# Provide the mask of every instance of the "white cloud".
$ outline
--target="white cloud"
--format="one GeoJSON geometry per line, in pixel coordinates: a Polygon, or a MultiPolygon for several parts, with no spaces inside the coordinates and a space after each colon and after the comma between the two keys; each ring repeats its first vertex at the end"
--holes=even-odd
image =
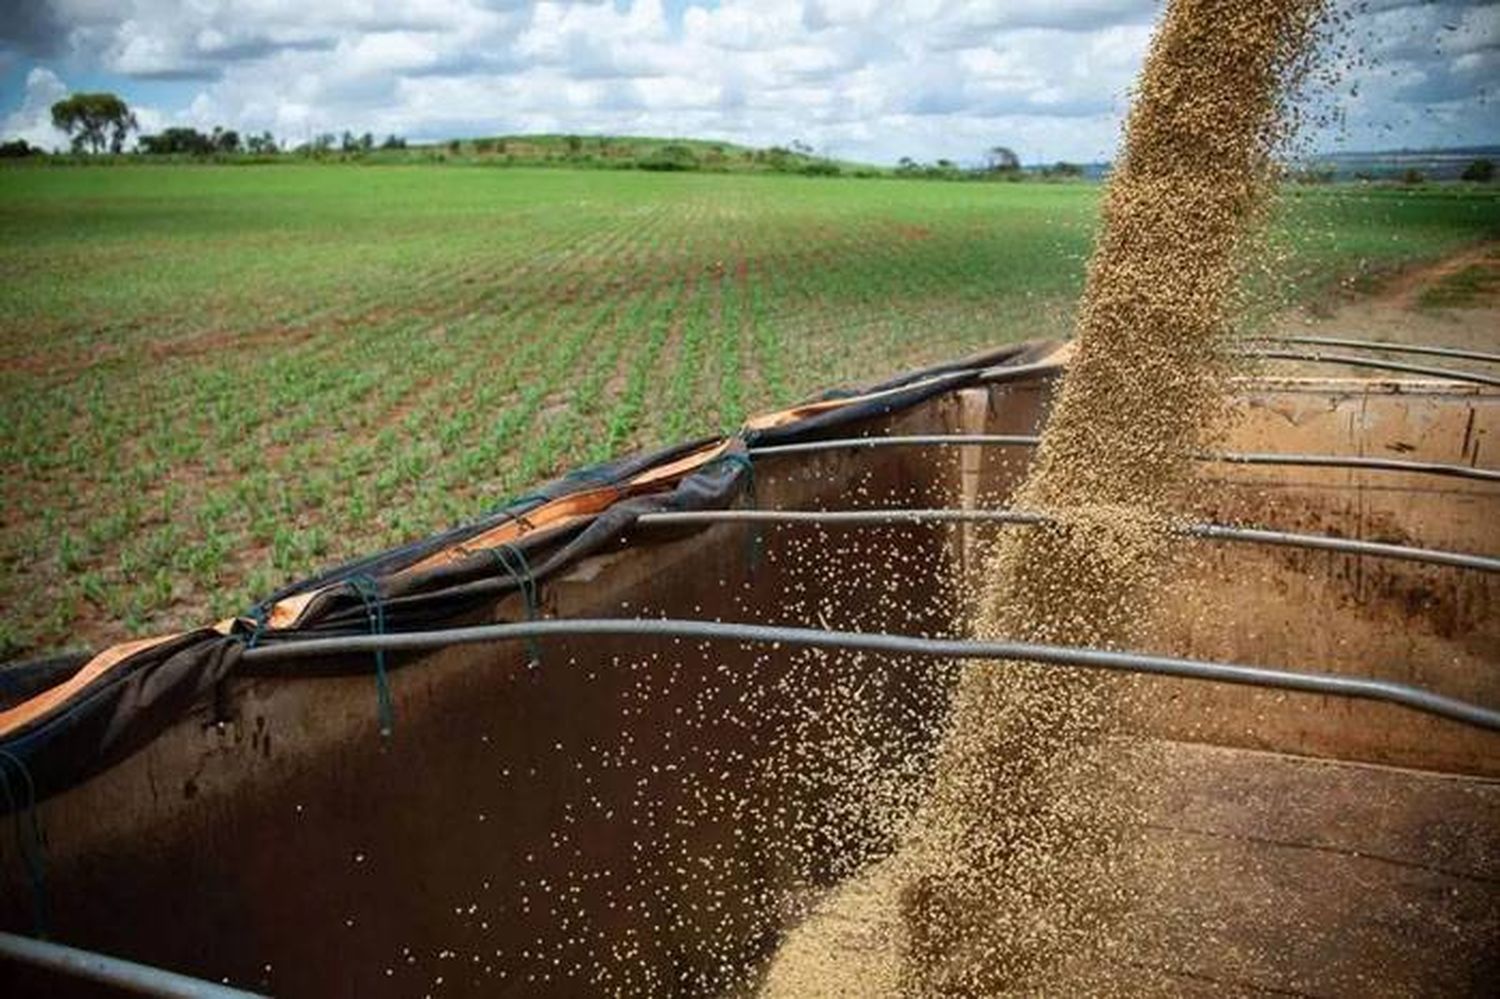
{"type": "MultiPolygon", "coordinates": [[[[317,131],[396,132],[418,138],[528,130],[703,135],[760,144],[801,139],[844,156],[890,162],[902,155],[971,161],[996,142],[1013,146],[1027,159],[1098,159],[1112,155],[1128,86],[1139,69],[1160,4],[1155,0],[726,0],[681,8],[658,0],[529,3],[518,0],[36,0],[26,0],[30,13],[8,48],[16,52],[66,51],[53,66],[117,76],[128,100],[133,80],[176,80],[184,96],[155,121],[273,131],[295,142],[317,131]]],[[[1482,92],[1500,73],[1500,5],[1445,0],[1435,3],[1377,0],[1357,25],[1356,46],[1379,60],[1376,70],[1358,72],[1362,93],[1348,101],[1350,145],[1391,144],[1393,131],[1407,133],[1407,142],[1500,140],[1500,124],[1482,92]]],[[[34,127],[30,87],[6,128],[34,127]]]]}
{"type": "Polygon", "coordinates": [[[68,95],[69,89],[55,73],[42,67],[35,67],[27,75],[24,94],[19,108],[8,114],[0,125],[0,133],[9,138],[20,138],[35,146],[50,149],[66,147],[67,136],[52,126],[50,108],[54,102],[68,95]]]}

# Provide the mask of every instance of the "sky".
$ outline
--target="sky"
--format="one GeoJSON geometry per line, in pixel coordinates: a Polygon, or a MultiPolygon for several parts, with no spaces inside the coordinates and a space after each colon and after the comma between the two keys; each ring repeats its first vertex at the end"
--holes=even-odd
{"type": "MultiPolygon", "coordinates": [[[[1107,160],[1114,155],[1131,82],[1140,68],[1161,3],[1136,0],[603,0],[560,3],[514,0],[0,0],[0,135],[52,148],[64,140],[50,125],[51,102],[76,90],[111,90],[126,98],[147,132],[174,125],[270,132],[291,146],[324,131],[403,135],[413,141],[534,132],[702,137],[762,146],[800,141],[832,156],[888,164],[904,156],[974,163],[995,144],[1012,147],[1028,163],[1107,160]]],[[[1304,138],[1319,151],[1500,144],[1500,0],[1337,0],[1355,10],[1337,85],[1320,94],[1342,112],[1342,123],[1304,138]]]]}

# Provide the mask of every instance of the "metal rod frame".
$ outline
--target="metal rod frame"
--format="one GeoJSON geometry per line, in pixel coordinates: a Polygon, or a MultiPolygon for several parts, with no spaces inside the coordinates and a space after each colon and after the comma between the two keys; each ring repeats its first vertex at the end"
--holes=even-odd
{"type": "Polygon", "coordinates": [[[1384,342],[1353,338],[1306,336],[1275,336],[1258,338],[1259,342],[1342,347],[1378,351],[1416,354],[1445,357],[1500,364],[1500,354],[1468,349],[1425,344],[1411,344],[1384,342]]]}
{"type": "Polygon", "coordinates": [[[1248,355],[1260,358],[1343,365],[1420,374],[1448,380],[1500,387],[1500,376],[1467,371],[1370,358],[1361,356],[1329,353],[1320,351],[1314,352],[1272,350],[1249,350],[1248,355]]]}
{"type": "MultiPolygon", "coordinates": [[[[1123,652],[1019,642],[971,641],[780,626],[667,619],[578,619],[502,624],[421,632],[300,640],[246,649],[243,659],[261,663],[378,651],[413,652],[458,645],[586,635],[664,637],[877,652],[943,658],[1026,662],[1168,676],[1381,701],[1488,730],[1500,731],[1500,711],[1441,695],[1422,687],[1377,679],[1123,652]]],[[[0,958],[143,995],[200,999],[258,999],[253,993],[120,958],[0,931],[0,958]]],[[[1033,512],[1005,510],[766,511],[739,510],[654,513],[637,519],[643,525],[761,522],[871,523],[970,522],[1035,525],[1049,518],[1033,512]]],[[[1346,539],[1191,523],[1176,532],[1204,538],[1321,549],[1500,571],[1500,559],[1346,539]]],[[[1368,468],[1490,479],[1500,478],[1500,473],[1454,465],[1322,455],[1225,454],[1197,456],[1222,462],[1368,468]]],[[[930,445],[978,445],[1035,446],[1039,438],[1022,435],[912,435],[898,437],[838,439],[754,448],[751,454],[772,455],[851,447],[930,445]]],[[[1262,357],[1360,365],[1500,386],[1500,378],[1436,368],[1333,355],[1264,350],[1262,357]]],[[[1333,338],[1283,337],[1274,342],[1371,348],[1500,362],[1500,355],[1422,346],[1400,346],[1333,338]]]]}
{"type": "MultiPolygon", "coordinates": [[[[851,526],[936,523],[983,523],[1007,525],[1035,525],[1049,522],[1052,518],[1037,512],[1004,509],[982,510],[950,509],[890,508],[868,510],[818,511],[734,510],[674,511],[640,514],[635,523],[645,527],[659,527],[737,523],[806,523],[851,526]]],[[[1204,523],[1190,523],[1171,526],[1173,534],[1206,539],[1321,550],[1449,566],[1487,572],[1500,572],[1500,558],[1458,552],[1344,538],[1204,523]]]]}
{"type": "MultiPolygon", "coordinates": [[[[1476,468],[1462,465],[1388,458],[1316,454],[1231,452],[1227,453],[1192,455],[1195,460],[1233,464],[1344,468],[1412,473],[1500,482],[1500,469],[1476,468]]],[[[901,446],[1008,446],[1034,448],[1041,442],[1038,435],[952,434],[925,434],[851,438],[838,438],[749,448],[748,453],[753,457],[811,453],[829,450],[901,446]]]]}
{"type": "Polygon", "coordinates": [[[1345,468],[1365,470],[1377,470],[1460,478],[1483,481],[1500,481],[1500,469],[1482,468],[1453,464],[1377,457],[1241,452],[1205,456],[1206,460],[1231,464],[1345,468]]]}
{"type": "Polygon", "coordinates": [[[119,958],[56,943],[0,931],[0,959],[43,969],[73,978],[101,984],[134,994],[175,999],[265,999],[257,994],[119,958]]]}
{"type": "Polygon", "coordinates": [[[1422,687],[1390,681],[1330,673],[1297,672],[1273,668],[1136,653],[1008,641],[974,641],[756,624],[667,619],[575,619],[520,622],[398,634],[341,636],[262,645],[242,652],[245,661],[262,664],[333,655],[385,652],[419,652],[456,645],[577,636],[629,636],[796,646],[957,659],[1016,661],[1141,673],[1383,701],[1480,728],[1500,731],[1500,711],[1442,695],[1422,687]]]}

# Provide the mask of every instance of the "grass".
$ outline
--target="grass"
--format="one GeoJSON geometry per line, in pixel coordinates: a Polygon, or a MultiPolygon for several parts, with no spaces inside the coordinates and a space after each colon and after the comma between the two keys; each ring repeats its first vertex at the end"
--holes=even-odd
{"type": "Polygon", "coordinates": [[[1425,309],[1440,309],[1459,308],[1476,305],[1488,300],[1500,292],[1500,253],[1491,252],[1485,261],[1466,265],[1442,276],[1438,281],[1420,291],[1417,298],[1417,307],[1425,309]]]}
{"type": "Polygon", "coordinates": [[[1476,265],[1470,265],[1446,276],[1433,286],[1422,290],[1418,300],[1421,306],[1427,308],[1449,308],[1470,304],[1486,296],[1500,286],[1500,274],[1492,269],[1476,265]]]}
{"type": "MultiPolygon", "coordinates": [[[[281,583],[331,562],[409,539],[473,516],[564,468],[678,437],[737,426],[745,415],[841,382],[866,381],[993,344],[1067,333],[1096,219],[1099,189],[1088,185],[965,184],[643,172],[283,166],[0,169],[0,416],[5,518],[0,534],[0,657],[196,624],[243,608],[281,583]]],[[[1398,190],[1300,189],[1287,199],[1272,243],[1282,279],[1264,283],[1281,305],[1500,233],[1500,203],[1493,194],[1453,189],[1398,190]]]]}

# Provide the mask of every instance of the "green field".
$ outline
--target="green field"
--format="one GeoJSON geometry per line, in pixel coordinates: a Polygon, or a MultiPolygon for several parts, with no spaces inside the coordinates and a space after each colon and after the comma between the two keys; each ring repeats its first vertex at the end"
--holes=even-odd
{"type": "MultiPolygon", "coordinates": [[[[559,470],[660,442],[736,426],[745,415],[841,382],[866,381],[993,344],[1066,332],[1095,225],[1099,188],[1084,184],[978,183],[428,166],[251,165],[0,169],[0,393],[5,521],[0,537],[0,656],[176,628],[242,609],[288,578],[467,519],[559,470]]],[[[1492,192],[1306,189],[1287,199],[1277,233],[1290,253],[1275,288],[1284,299],[1323,295],[1334,285],[1500,234],[1500,202],[1492,192]]]]}

